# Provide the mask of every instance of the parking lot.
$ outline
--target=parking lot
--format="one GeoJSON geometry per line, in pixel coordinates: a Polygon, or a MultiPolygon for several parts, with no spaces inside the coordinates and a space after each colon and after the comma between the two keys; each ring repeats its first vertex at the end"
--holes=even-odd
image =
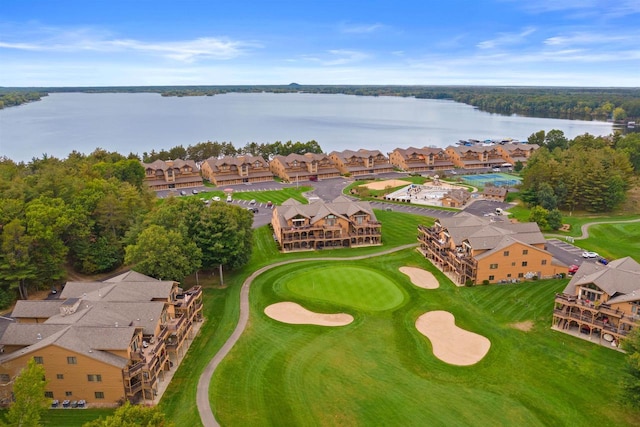
{"type": "Polygon", "coordinates": [[[547,239],[547,250],[552,253],[553,257],[557,259],[568,266],[573,265],[581,265],[583,262],[596,263],[600,257],[592,258],[583,258],[582,254],[585,250],[567,241],[565,241],[555,238],[547,239]]]}

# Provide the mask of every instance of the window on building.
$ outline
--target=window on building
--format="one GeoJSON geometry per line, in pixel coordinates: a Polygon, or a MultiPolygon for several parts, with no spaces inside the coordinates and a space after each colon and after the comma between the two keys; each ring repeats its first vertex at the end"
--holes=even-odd
{"type": "Polygon", "coordinates": [[[494,275],[490,275],[489,278],[490,282],[491,281],[495,279],[494,275]]]}
{"type": "Polygon", "coordinates": [[[507,277],[510,278],[512,276],[510,272],[508,275],[507,273],[507,277]]]}
{"type": "Polygon", "coordinates": [[[336,222],[336,216],[331,214],[325,218],[325,222],[327,226],[335,226],[336,222]]]}
{"type": "Polygon", "coordinates": [[[498,268],[498,264],[490,264],[490,269],[496,269],[498,268]]]}
{"type": "Polygon", "coordinates": [[[43,357],[39,356],[34,356],[34,359],[35,363],[39,364],[43,364],[43,357]]]}
{"type": "Polygon", "coordinates": [[[526,267],[528,263],[526,262],[528,261],[523,261],[522,264],[523,267],[526,267]]]}
{"type": "Polygon", "coordinates": [[[102,380],[101,375],[99,374],[88,374],[87,377],[89,382],[101,382],[102,380]]]}
{"type": "Polygon", "coordinates": [[[522,252],[523,255],[527,255],[528,253],[528,249],[524,249],[522,252]]]}
{"type": "Polygon", "coordinates": [[[516,262],[512,262],[511,265],[513,267],[517,266],[516,265],[516,262]]]}
{"type": "Polygon", "coordinates": [[[521,278],[525,277],[524,276],[524,273],[518,273],[518,277],[521,278]]]}
{"type": "Polygon", "coordinates": [[[70,356],[68,357],[67,358],[67,363],[70,364],[75,364],[73,365],[77,364],[77,360],[76,357],[70,356]]]}
{"type": "Polygon", "coordinates": [[[545,259],[544,258],[541,262],[542,265],[547,265],[547,260],[545,259]]]}
{"type": "Polygon", "coordinates": [[[10,375],[8,374],[0,374],[0,385],[6,384],[10,382],[10,375]]]}
{"type": "Polygon", "coordinates": [[[62,374],[56,374],[56,378],[60,380],[64,379],[64,375],[62,374]]]}
{"type": "Polygon", "coordinates": [[[46,392],[44,394],[46,398],[48,398],[53,399],[54,395],[52,391],[44,391],[46,392]]]}
{"type": "Polygon", "coordinates": [[[509,251],[504,251],[503,254],[505,256],[509,256],[509,251]]]}
{"type": "Polygon", "coordinates": [[[70,397],[73,396],[73,392],[71,391],[65,391],[65,395],[66,397],[70,397]]]}
{"type": "Polygon", "coordinates": [[[104,392],[98,391],[97,390],[94,394],[96,399],[104,399],[104,392]]]}

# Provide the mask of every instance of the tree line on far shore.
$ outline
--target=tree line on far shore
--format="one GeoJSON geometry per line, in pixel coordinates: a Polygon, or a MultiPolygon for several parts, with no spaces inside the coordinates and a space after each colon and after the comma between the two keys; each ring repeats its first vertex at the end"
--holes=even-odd
{"type": "Polygon", "coordinates": [[[291,93],[300,92],[324,94],[344,94],[362,96],[394,96],[452,100],[476,107],[483,111],[506,115],[518,114],[523,116],[583,120],[613,120],[619,122],[640,120],[640,89],[636,88],[514,87],[476,86],[406,86],[384,85],[299,85],[294,83],[289,85],[246,85],[224,86],[143,86],[121,87],[73,87],[51,88],[0,88],[0,109],[39,99],[49,93],[62,92],[113,93],[134,93],[145,92],[158,93],[164,96],[210,96],[231,93],[291,93]]]}

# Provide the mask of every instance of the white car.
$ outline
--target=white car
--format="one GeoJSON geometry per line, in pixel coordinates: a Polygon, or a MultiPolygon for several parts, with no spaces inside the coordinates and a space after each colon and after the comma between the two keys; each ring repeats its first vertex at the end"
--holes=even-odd
{"type": "Polygon", "coordinates": [[[221,198],[219,196],[215,196],[211,199],[214,201],[221,201],[221,198]]]}
{"type": "Polygon", "coordinates": [[[598,258],[599,254],[595,252],[585,251],[582,253],[582,257],[585,258],[598,258]]]}
{"type": "Polygon", "coordinates": [[[256,205],[256,201],[255,199],[251,199],[249,203],[250,206],[256,205]]]}

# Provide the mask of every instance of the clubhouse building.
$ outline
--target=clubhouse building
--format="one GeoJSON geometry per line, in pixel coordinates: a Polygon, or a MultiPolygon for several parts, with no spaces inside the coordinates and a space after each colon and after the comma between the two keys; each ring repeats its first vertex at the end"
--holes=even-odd
{"type": "Polygon", "coordinates": [[[362,201],[353,201],[342,195],[329,204],[319,201],[305,205],[293,199],[289,199],[273,210],[271,223],[274,231],[274,236],[282,252],[288,252],[336,248],[357,247],[381,245],[381,223],[377,221],[376,217],[369,203],[362,201]]]}
{"type": "Polygon", "coordinates": [[[583,262],[562,293],[556,295],[554,304],[553,321],[553,329],[570,334],[588,338],[594,342],[615,347],[619,345],[633,328],[640,326],[640,264],[630,257],[626,257],[604,264],[583,262]]]}
{"type": "Polygon", "coordinates": [[[13,380],[32,358],[44,367],[47,381],[46,396],[63,407],[76,406],[114,406],[128,400],[133,403],[157,403],[161,385],[169,381],[168,377],[176,370],[196,333],[197,325],[202,319],[202,291],[200,287],[182,290],[177,282],[159,280],[131,271],[102,282],[67,282],[58,300],[18,300],[12,315],[17,321],[9,325],[0,339],[0,402],[11,398],[13,380]]]}

